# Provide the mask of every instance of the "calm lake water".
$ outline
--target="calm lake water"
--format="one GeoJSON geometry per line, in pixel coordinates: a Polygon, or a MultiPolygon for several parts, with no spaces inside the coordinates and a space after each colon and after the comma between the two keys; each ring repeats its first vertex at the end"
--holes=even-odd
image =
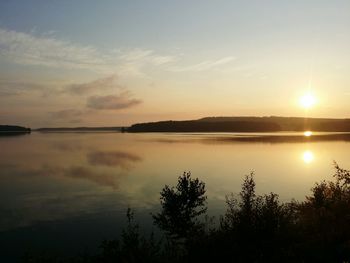
{"type": "Polygon", "coordinates": [[[151,134],[94,133],[40,133],[34,132],[28,135],[0,137],[0,243],[3,260],[15,259],[26,250],[46,249],[71,253],[78,250],[95,248],[102,239],[117,237],[125,223],[125,212],[128,206],[135,210],[137,221],[148,231],[153,230],[150,213],[159,210],[159,193],[165,184],[176,185],[177,177],[185,171],[191,171],[193,176],[201,179],[206,183],[209,211],[210,215],[217,216],[225,212],[225,195],[239,192],[244,176],[254,170],[258,193],[268,193],[272,191],[279,194],[282,201],[288,201],[292,198],[302,201],[316,181],[332,179],[334,159],[344,168],[350,169],[349,140],[345,139],[319,140],[305,139],[302,133],[260,134],[151,134]]]}

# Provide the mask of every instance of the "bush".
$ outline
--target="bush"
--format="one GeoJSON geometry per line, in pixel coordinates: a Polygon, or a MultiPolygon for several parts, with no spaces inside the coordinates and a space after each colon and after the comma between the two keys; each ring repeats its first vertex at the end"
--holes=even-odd
{"type": "Polygon", "coordinates": [[[221,220],[221,230],[226,240],[230,242],[232,250],[236,251],[236,255],[239,261],[272,261],[289,252],[288,251],[289,241],[293,239],[293,235],[291,229],[293,229],[295,222],[295,205],[291,204],[280,204],[277,194],[271,193],[267,195],[257,196],[255,192],[255,187],[254,174],[252,173],[245,177],[238,199],[232,194],[225,199],[228,207],[227,212],[221,220]]]}
{"type": "Polygon", "coordinates": [[[121,237],[121,241],[117,240],[107,240],[103,241],[101,246],[102,252],[97,258],[96,262],[124,262],[128,263],[147,262],[160,262],[160,243],[155,241],[154,237],[152,233],[149,239],[144,238],[140,233],[138,224],[134,223],[134,215],[130,208],[127,211],[127,219],[128,223],[126,228],[123,231],[121,237]]]}

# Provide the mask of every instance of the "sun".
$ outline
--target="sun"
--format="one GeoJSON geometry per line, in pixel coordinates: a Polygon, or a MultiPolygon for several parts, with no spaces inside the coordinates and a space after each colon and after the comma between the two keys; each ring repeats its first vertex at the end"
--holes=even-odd
{"type": "Polygon", "coordinates": [[[310,109],[311,108],[315,105],[316,101],[316,99],[314,95],[312,93],[308,92],[309,93],[304,94],[300,99],[299,101],[301,106],[306,109],[310,109]]]}
{"type": "Polygon", "coordinates": [[[314,155],[313,152],[312,152],[308,150],[304,152],[302,156],[303,161],[307,164],[311,163],[314,159],[314,155]]]}

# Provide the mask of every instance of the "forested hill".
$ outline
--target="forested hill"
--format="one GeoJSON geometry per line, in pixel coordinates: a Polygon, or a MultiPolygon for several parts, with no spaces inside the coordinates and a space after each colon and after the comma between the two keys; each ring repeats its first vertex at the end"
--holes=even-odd
{"type": "Polygon", "coordinates": [[[316,118],[288,117],[273,117],[208,117],[197,120],[183,121],[165,121],[135,124],[128,128],[128,132],[263,132],[286,131],[303,131],[307,130],[329,132],[350,132],[350,119],[338,119],[316,118]]]}
{"type": "Polygon", "coordinates": [[[29,128],[19,126],[7,125],[0,125],[0,133],[28,133],[32,130],[29,128]]]}
{"type": "Polygon", "coordinates": [[[146,123],[136,124],[131,126],[128,130],[130,132],[260,132],[267,131],[272,132],[281,130],[279,125],[275,123],[267,122],[256,122],[240,121],[216,122],[188,121],[164,121],[162,122],[146,123]]]}

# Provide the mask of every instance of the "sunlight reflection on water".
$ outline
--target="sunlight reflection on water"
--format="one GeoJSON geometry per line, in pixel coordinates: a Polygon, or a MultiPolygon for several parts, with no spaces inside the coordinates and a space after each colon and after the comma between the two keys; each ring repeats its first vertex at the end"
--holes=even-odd
{"type": "Polygon", "coordinates": [[[304,134],[304,136],[309,137],[314,133],[311,131],[305,131],[304,134]]]}

